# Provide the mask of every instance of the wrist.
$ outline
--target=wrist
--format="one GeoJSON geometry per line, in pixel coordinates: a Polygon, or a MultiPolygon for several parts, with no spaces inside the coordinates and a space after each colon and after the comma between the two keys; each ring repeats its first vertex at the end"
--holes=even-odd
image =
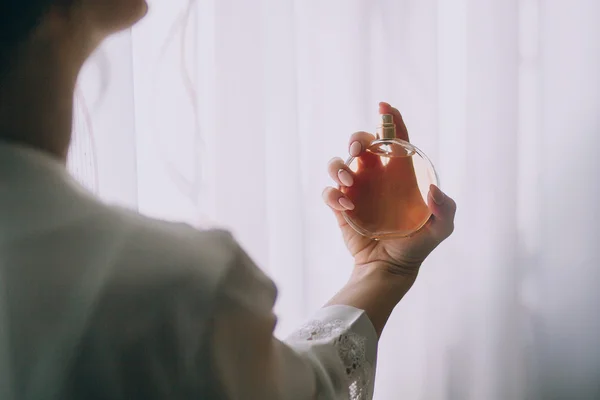
{"type": "Polygon", "coordinates": [[[408,291],[414,282],[414,279],[408,279],[404,277],[391,277],[384,269],[368,266],[355,269],[349,281],[330,301],[327,305],[348,305],[362,310],[366,313],[373,325],[379,337],[387,321],[396,306],[408,291]]]}
{"type": "Polygon", "coordinates": [[[394,264],[380,261],[372,262],[371,263],[356,265],[351,275],[349,284],[357,284],[362,281],[367,281],[374,285],[382,286],[388,289],[393,293],[403,293],[402,296],[408,292],[416,280],[419,271],[419,267],[401,268],[394,264]]]}

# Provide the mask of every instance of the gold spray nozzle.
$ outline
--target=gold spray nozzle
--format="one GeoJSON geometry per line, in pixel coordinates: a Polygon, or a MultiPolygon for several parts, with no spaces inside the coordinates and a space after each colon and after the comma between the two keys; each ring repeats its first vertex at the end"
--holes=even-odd
{"type": "Polygon", "coordinates": [[[389,114],[382,114],[381,117],[381,124],[377,131],[377,135],[378,139],[392,139],[396,138],[396,127],[393,120],[393,116],[389,114]]]}

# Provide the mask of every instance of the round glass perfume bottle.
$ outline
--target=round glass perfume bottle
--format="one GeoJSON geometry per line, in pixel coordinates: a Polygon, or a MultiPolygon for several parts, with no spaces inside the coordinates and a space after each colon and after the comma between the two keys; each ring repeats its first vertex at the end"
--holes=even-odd
{"type": "Polygon", "coordinates": [[[340,187],[340,189],[355,205],[354,209],[342,213],[349,225],[362,235],[374,239],[381,240],[411,236],[422,228],[431,216],[427,203],[430,184],[438,185],[438,178],[434,166],[425,154],[414,145],[396,137],[396,129],[392,115],[382,115],[377,137],[367,150],[358,157],[352,157],[347,160],[346,164],[353,173],[354,183],[349,187],[340,187]]]}

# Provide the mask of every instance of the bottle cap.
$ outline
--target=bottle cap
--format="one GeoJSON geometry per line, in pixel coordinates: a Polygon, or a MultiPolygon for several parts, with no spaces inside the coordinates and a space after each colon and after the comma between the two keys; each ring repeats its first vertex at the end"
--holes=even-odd
{"type": "Polygon", "coordinates": [[[377,131],[377,135],[378,139],[392,139],[396,138],[396,127],[393,120],[393,116],[389,114],[382,114],[381,117],[381,124],[377,131]]]}

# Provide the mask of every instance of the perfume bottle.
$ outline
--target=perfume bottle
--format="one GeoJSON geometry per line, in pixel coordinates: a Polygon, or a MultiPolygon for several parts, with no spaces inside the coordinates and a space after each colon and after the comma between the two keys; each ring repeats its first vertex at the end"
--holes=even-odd
{"type": "Polygon", "coordinates": [[[438,179],[434,166],[424,153],[412,144],[396,137],[396,128],[392,115],[381,115],[381,124],[377,131],[377,139],[358,157],[350,157],[345,163],[354,173],[354,184],[350,187],[340,187],[340,190],[356,205],[353,210],[344,211],[343,215],[349,225],[362,235],[377,240],[406,237],[410,236],[420,230],[432,216],[426,203],[430,184],[438,185],[438,179]]]}

